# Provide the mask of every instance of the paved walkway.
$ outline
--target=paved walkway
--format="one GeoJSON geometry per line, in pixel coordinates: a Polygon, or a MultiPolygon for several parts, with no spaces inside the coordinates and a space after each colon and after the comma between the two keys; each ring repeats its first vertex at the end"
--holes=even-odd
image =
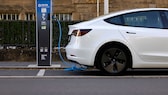
{"type": "Polygon", "coordinates": [[[71,67],[72,66],[76,64],[69,62],[66,63],[66,64],[60,61],[56,62],[52,62],[51,65],[52,66],[37,66],[36,62],[0,62],[0,69],[13,68],[28,68],[26,69],[31,68],[29,69],[34,68],[47,68],[45,69],[49,68],[47,69],[51,68],[55,68],[59,69],[71,67]]]}

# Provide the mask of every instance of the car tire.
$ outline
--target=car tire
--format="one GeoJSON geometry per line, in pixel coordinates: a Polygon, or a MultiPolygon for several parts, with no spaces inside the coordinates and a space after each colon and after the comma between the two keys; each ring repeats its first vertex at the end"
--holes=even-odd
{"type": "Polygon", "coordinates": [[[119,75],[123,74],[128,67],[129,60],[130,58],[128,57],[130,57],[127,49],[124,49],[126,48],[119,45],[108,45],[103,48],[101,50],[97,59],[99,61],[97,61],[99,64],[100,70],[101,70],[107,74],[114,75],[119,75]]]}

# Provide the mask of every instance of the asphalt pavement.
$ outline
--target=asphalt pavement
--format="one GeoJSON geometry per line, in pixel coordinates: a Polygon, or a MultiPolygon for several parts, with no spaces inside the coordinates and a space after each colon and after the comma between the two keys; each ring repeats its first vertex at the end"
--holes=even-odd
{"type": "Polygon", "coordinates": [[[121,78],[128,77],[132,78],[139,77],[147,77],[152,78],[150,77],[161,78],[163,77],[167,78],[168,76],[168,69],[136,69],[128,70],[128,71],[123,74],[125,75],[119,76],[111,76],[102,72],[98,70],[93,68],[89,68],[83,71],[77,70],[73,71],[69,70],[71,71],[64,70],[67,68],[72,68],[70,67],[76,65],[72,63],[68,64],[64,64],[61,62],[53,62],[51,66],[37,66],[36,62],[0,62],[0,78],[7,77],[18,77],[16,76],[23,77],[56,77],[54,78],[65,77],[63,78],[68,77],[89,77],[94,78],[98,77],[105,78],[121,78]]]}
{"type": "Polygon", "coordinates": [[[167,95],[168,91],[167,89],[168,87],[168,82],[167,78],[109,78],[61,78],[0,78],[0,94],[3,95],[167,95]]]}
{"type": "Polygon", "coordinates": [[[96,69],[89,69],[82,71],[68,71],[64,69],[56,69],[52,68],[48,69],[36,69],[38,68],[24,69],[26,68],[22,69],[23,68],[19,69],[18,68],[16,69],[0,69],[0,78],[113,78],[111,79],[116,78],[168,78],[168,71],[167,69],[161,70],[130,70],[126,72],[122,75],[118,76],[113,76],[105,74],[102,72],[96,69]]]}
{"type": "Polygon", "coordinates": [[[90,68],[83,71],[68,71],[64,69],[71,67],[70,65],[66,65],[60,62],[56,62],[54,63],[50,66],[41,67],[37,66],[35,62],[0,62],[0,94],[3,95],[167,95],[168,91],[167,89],[168,87],[168,69],[138,69],[128,70],[124,75],[120,76],[112,76],[105,74],[100,71],[99,70],[90,68]]]}

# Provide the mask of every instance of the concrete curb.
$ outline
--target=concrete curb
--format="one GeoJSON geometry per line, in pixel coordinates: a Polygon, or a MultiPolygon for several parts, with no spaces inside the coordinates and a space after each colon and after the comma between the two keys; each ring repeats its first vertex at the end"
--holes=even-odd
{"type": "Polygon", "coordinates": [[[34,67],[30,67],[26,66],[28,67],[24,66],[0,66],[1,71],[3,69],[64,69],[69,67],[61,67],[47,66],[40,66],[34,67]]]}
{"type": "MultiPolygon", "coordinates": [[[[0,70],[5,69],[58,69],[59,70],[64,69],[71,68],[71,66],[65,66],[60,64],[56,64],[49,66],[39,66],[32,64],[34,65],[22,66],[0,66],[0,70]]],[[[87,68],[90,70],[91,69],[95,69],[93,68],[87,68]]]]}
{"type": "Polygon", "coordinates": [[[55,62],[50,65],[52,66],[36,66],[38,65],[34,62],[0,62],[0,69],[62,69],[69,68],[71,67],[64,64],[61,62],[55,62]]]}
{"type": "Polygon", "coordinates": [[[167,80],[168,76],[0,76],[0,79],[26,79],[24,78],[29,79],[162,79],[166,78],[167,80]]]}

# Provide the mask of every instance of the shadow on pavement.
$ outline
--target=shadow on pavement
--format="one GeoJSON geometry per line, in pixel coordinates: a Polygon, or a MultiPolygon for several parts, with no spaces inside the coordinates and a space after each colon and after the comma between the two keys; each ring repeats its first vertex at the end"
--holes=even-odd
{"type": "MultiPolygon", "coordinates": [[[[98,70],[94,70],[78,71],[72,71],[56,70],[47,70],[45,76],[63,76],[61,75],[65,76],[63,75],[70,76],[111,76],[108,74],[106,74],[98,70]]],[[[163,69],[165,70],[161,69],[157,70],[158,69],[154,70],[153,69],[151,70],[142,69],[138,70],[129,70],[125,72],[122,76],[159,76],[157,75],[161,76],[164,75],[168,75],[168,69],[163,69]]]]}

